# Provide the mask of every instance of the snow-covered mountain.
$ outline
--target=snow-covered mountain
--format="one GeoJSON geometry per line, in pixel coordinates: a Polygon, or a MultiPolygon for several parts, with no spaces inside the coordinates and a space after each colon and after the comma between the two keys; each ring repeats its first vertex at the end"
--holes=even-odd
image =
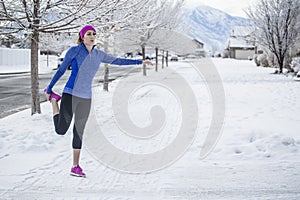
{"type": "Polygon", "coordinates": [[[179,31],[185,33],[192,38],[204,43],[204,47],[205,49],[213,52],[218,51],[222,51],[233,27],[236,26],[246,26],[250,24],[250,20],[245,18],[232,16],[222,11],[208,6],[203,5],[199,5],[195,7],[184,8],[182,14],[179,24],[179,31]]]}

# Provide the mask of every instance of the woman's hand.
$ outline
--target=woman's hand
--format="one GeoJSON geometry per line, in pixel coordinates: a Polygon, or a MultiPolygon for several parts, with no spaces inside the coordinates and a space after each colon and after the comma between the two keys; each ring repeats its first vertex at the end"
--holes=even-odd
{"type": "Polygon", "coordinates": [[[44,94],[47,100],[50,100],[51,94],[48,94],[46,90],[46,87],[44,90],[44,94]]]}
{"type": "Polygon", "coordinates": [[[143,59],[142,64],[148,65],[152,65],[154,64],[150,61],[148,60],[144,60],[143,59]]]}
{"type": "Polygon", "coordinates": [[[51,100],[50,99],[51,94],[49,94],[45,93],[45,96],[47,100],[51,100]]]}

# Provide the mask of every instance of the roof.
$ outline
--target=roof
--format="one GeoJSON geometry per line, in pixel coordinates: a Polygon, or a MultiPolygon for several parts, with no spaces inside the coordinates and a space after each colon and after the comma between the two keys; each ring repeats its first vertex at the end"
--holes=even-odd
{"type": "Polygon", "coordinates": [[[248,43],[245,39],[239,38],[233,38],[231,37],[228,41],[228,47],[231,48],[255,48],[255,46],[251,44],[248,43]]]}
{"type": "Polygon", "coordinates": [[[236,26],[234,27],[233,28],[231,34],[232,37],[241,37],[250,36],[253,31],[253,27],[249,26],[236,26]]]}
{"type": "Polygon", "coordinates": [[[205,44],[201,42],[196,39],[193,39],[193,41],[194,41],[198,44],[203,45],[205,44]]]}

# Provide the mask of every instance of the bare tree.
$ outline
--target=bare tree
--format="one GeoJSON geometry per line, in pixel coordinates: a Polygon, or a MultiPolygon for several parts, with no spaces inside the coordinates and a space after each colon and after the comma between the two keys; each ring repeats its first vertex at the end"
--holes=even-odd
{"type": "Polygon", "coordinates": [[[256,41],[270,50],[275,56],[277,60],[279,67],[279,72],[282,73],[285,61],[288,55],[288,51],[294,44],[298,33],[296,29],[297,16],[300,12],[300,0],[260,0],[254,8],[249,8],[246,12],[249,18],[251,18],[256,28],[255,35],[256,41]]]}
{"type": "Polygon", "coordinates": [[[73,0],[30,0],[14,1],[10,0],[8,1],[0,0],[0,27],[2,34],[8,34],[19,33],[28,34],[31,39],[31,91],[32,97],[31,110],[31,114],[41,113],[39,94],[38,65],[38,54],[40,33],[50,33],[74,29],[79,27],[78,22],[81,18],[92,13],[97,9],[99,9],[105,0],[96,1],[88,0],[79,0],[81,1],[73,0]]]}
{"type": "MultiPolygon", "coordinates": [[[[175,15],[170,11],[174,11],[174,7],[176,7],[178,1],[182,2],[182,0],[170,1],[172,0],[147,0],[143,2],[145,6],[140,6],[140,12],[136,15],[135,15],[127,21],[127,25],[122,30],[119,35],[119,38],[123,38],[122,39],[121,45],[128,49],[128,47],[135,48],[140,48],[142,53],[143,59],[145,59],[145,51],[146,53],[145,46],[151,46],[150,39],[156,30],[163,28],[169,27],[169,24],[173,23],[175,15]]],[[[143,75],[145,76],[147,75],[146,71],[146,67],[144,64],[143,69],[143,75]]]]}
{"type": "MultiPolygon", "coordinates": [[[[145,6],[145,0],[133,0],[129,1],[125,0],[114,0],[110,1],[110,5],[111,9],[107,11],[106,16],[98,17],[94,24],[96,24],[101,33],[103,37],[100,37],[100,43],[103,44],[104,51],[107,53],[110,53],[117,48],[113,47],[113,50],[111,50],[110,45],[110,41],[114,39],[115,32],[117,32],[129,26],[128,21],[135,15],[141,12],[141,8],[145,6]]],[[[103,90],[108,91],[109,79],[109,65],[104,63],[104,73],[103,86],[103,90]]]]}
{"type": "Polygon", "coordinates": [[[166,66],[168,66],[168,51],[174,51],[179,49],[175,46],[177,45],[175,44],[182,43],[177,40],[180,38],[175,38],[175,40],[172,36],[174,35],[177,24],[178,26],[178,21],[180,16],[180,12],[184,2],[184,0],[178,0],[174,1],[169,1],[167,5],[164,10],[160,13],[159,21],[160,21],[161,26],[154,30],[150,38],[148,38],[148,45],[152,46],[155,50],[156,58],[156,66],[155,68],[157,72],[158,70],[158,49],[162,49],[162,68],[164,68],[164,57],[166,61],[166,66]],[[164,50],[166,50],[166,56],[164,56],[164,50]]]}
{"type": "Polygon", "coordinates": [[[198,48],[196,44],[193,40],[194,39],[190,38],[184,34],[174,31],[176,30],[164,29],[159,29],[155,31],[155,32],[152,36],[150,40],[149,40],[151,44],[152,45],[159,48],[164,49],[168,51],[175,52],[182,55],[187,54],[195,53],[196,49],[198,48]]]}
{"type": "MultiPolygon", "coordinates": [[[[141,19],[142,23],[143,24],[135,24],[135,30],[136,36],[135,36],[139,42],[142,52],[142,59],[144,60],[146,57],[146,53],[145,48],[148,43],[148,42],[152,35],[157,29],[162,27],[165,25],[161,19],[162,19],[164,11],[167,9],[169,1],[151,0],[153,1],[148,3],[153,6],[143,8],[144,10],[141,14],[140,16],[135,16],[141,19]]],[[[143,75],[145,76],[147,75],[146,70],[146,65],[143,65],[143,75]]]]}

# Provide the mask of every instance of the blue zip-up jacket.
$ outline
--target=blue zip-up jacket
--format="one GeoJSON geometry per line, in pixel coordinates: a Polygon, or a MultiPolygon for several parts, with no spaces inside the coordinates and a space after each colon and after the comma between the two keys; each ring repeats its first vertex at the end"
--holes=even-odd
{"type": "Polygon", "coordinates": [[[135,65],[142,64],[142,60],[138,60],[121,58],[117,58],[107,54],[100,50],[95,48],[95,45],[90,53],[84,44],[79,44],[81,45],[71,47],[67,52],[60,66],[51,81],[47,88],[47,92],[49,95],[52,91],[52,88],[65,72],[67,70],[68,66],[72,65],[72,69],[71,74],[64,88],[63,92],[82,98],[91,99],[92,93],[92,82],[99,67],[101,63],[106,63],[116,65],[135,65]]]}

